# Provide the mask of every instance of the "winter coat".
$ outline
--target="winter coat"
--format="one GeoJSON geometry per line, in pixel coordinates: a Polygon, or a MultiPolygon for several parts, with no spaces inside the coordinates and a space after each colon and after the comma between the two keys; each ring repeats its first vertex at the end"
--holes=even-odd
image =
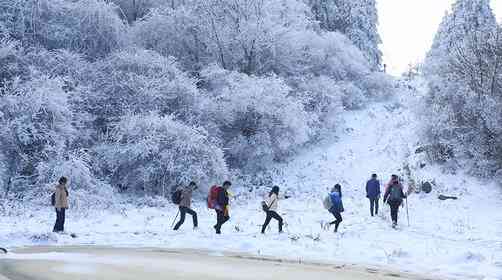
{"type": "Polygon", "coordinates": [[[341,194],[337,191],[335,191],[330,194],[330,196],[332,204],[333,205],[329,211],[333,213],[337,212],[339,213],[344,211],[343,203],[341,194]]]}
{"type": "Polygon", "coordinates": [[[54,207],[59,209],[64,208],[64,209],[68,209],[69,205],[68,204],[68,191],[66,186],[64,185],[60,184],[56,186],[55,195],[55,203],[54,207]]]}
{"type": "Polygon", "coordinates": [[[381,192],[380,189],[380,184],[379,180],[375,179],[372,179],[368,181],[366,185],[366,193],[367,198],[369,198],[374,199],[379,197],[381,192]]]}
{"type": "Polygon", "coordinates": [[[389,203],[394,202],[402,202],[403,199],[407,197],[406,196],[403,190],[403,186],[399,183],[395,184],[393,184],[388,186],[386,189],[384,196],[384,202],[388,201],[387,202],[389,203]],[[391,192],[393,188],[398,188],[398,196],[400,196],[396,199],[391,197],[391,192]]]}
{"type": "Polygon", "coordinates": [[[192,188],[187,186],[181,189],[181,200],[179,204],[180,208],[181,207],[191,208],[191,203],[193,190],[192,188]]]}
{"type": "Polygon", "coordinates": [[[269,205],[269,211],[274,211],[276,212],[278,208],[278,198],[277,194],[273,193],[266,199],[266,203],[268,207],[269,205]]]}

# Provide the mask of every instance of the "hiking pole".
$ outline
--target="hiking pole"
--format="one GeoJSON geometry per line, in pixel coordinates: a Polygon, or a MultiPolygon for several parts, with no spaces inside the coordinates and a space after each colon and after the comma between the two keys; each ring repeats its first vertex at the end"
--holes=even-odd
{"type": "Polygon", "coordinates": [[[408,226],[410,226],[409,213],[408,207],[408,203],[407,196],[405,200],[406,200],[406,208],[407,218],[408,226]]]}
{"type": "Polygon", "coordinates": [[[178,216],[180,212],[179,209],[172,223],[171,228],[173,228],[178,216]]]}

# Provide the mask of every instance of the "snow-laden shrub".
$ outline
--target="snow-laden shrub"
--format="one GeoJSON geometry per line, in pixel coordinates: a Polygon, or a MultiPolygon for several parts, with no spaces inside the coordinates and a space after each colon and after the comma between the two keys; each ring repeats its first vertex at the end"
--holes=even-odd
{"type": "Polygon", "coordinates": [[[216,108],[212,108],[208,114],[209,120],[215,123],[219,128],[218,134],[223,141],[228,163],[233,167],[245,167],[253,171],[259,170],[274,161],[283,160],[286,156],[294,153],[296,148],[308,141],[312,133],[311,127],[312,117],[304,110],[303,106],[299,100],[289,95],[290,89],[283,80],[275,76],[263,77],[256,77],[236,72],[224,70],[217,66],[205,68],[201,75],[210,96],[215,100],[216,108]]]}
{"type": "Polygon", "coordinates": [[[164,57],[155,52],[138,49],[132,49],[115,53],[105,59],[90,66],[88,80],[92,82],[91,89],[87,101],[88,111],[97,117],[95,125],[98,129],[107,129],[109,123],[117,121],[124,115],[130,113],[140,113],[158,111],[162,114],[174,114],[179,118],[189,122],[197,116],[200,96],[195,84],[195,80],[179,69],[174,59],[164,57]]]}
{"type": "Polygon", "coordinates": [[[180,184],[187,184],[191,181],[199,182],[201,186],[207,186],[212,183],[221,181],[227,173],[227,169],[221,149],[211,143],[203,130],[190,127],[178,121],[174,120],[172,116],[161,116],[155,112],[145,114],[129,115],[122,118],[112,133],[111,141],[97,148],[103,166],[109,173],[112,186],[116,186],[120,184],[131,190],[142,191],[150,195],[161,194],[180,184]]]}
{"type": "Polygon", "coordinates": [[[353,83],[351,82],[345,82],[340,85],[340,90],[342,91],[343,95],[342,99],[343,105],[346,109],[359,109],[363,107],[365,103],[366,99],[362,90],[353,83]]]}
{"type": "Polygon", "coordinates": [[[318,134],[322,134],[335,131],[341,119],[343,112],[342,99],[344,95],[338,83],[334,80],[326,76],[311,77],[299,78],[293,83],[297,91],[295,95],[303,102],[305,110],[313,117],[317,116],[314,123],[314,127],[318,134]]]}
{"type": "Polygon", "coordinates": [[[177,58],[185,69],[199,70],[203,64],[213,60],[209,49],[204,41],[208,41],[203,37],[209,35],[203,32],[193,8],[187,7],[182,7],[177,9],[165,8],[160,8],[154,10],[144,18],[133,25],[130,32],[134,42],[139,46],[146,49],[155,51],[165,56],[172,56],[177,58]]]}
{"type": "Polygon", "coordinates": [[[319,33],[312,30],[303,30],[301,31],[291,32],[276,44],[274,68],[275,72],[283,75],[290,76],[307,75],[311,74],[328,76],[336,80],[353,80],[358,79],[370,73],[370,66],[359,49],[352,44],[344,35],[336,32],[325,32],[319,33]]]}
{"type": "Polygon", "coordinates": [[[25,59],[30,63],[32,72],[45,74],[54,77],[59,77],[64,80],[67,85],[64,90],[70,91],[73,90],[78,86],[87,84],[85,73],[90,69],[89,63],[85,58],[85,56],[79,53],[63,49],[51,50],[47,50],[40,47],[29,52],[25,55],[25,59]]]}
{"type": "Polygon", "coordinates": [[[7,159],[8,168],[11,172],[10,176],[14,178],[18,177],[23,179],[24,185],[21,181],[14,186],[21,188],[25,188],[34,183],[39,175],[36,170],[37,164],[58,156],[59,152],[65,149],[77,136],[77,130],[72,126],[73,116],[69,102],[69,94],[62,89],[64,84],[60,78],[53,79],[46,76],[42,76],[24,83],[15,83],[10,90],[0,97],[0,114],[2,126],[0,133],[0,143],[2,147],[2,152],[7,159]]]}
{"type": "Polygon", "coordinates": [[[5,39],[0,39],[0,89],[12,83],[15,78],[25,79],[29,72],[28,66],[23,58],[22,49],[20,46],[19,42],[11,40],[5,39]]]}
{"type": "Polygon", "coordinates": [[[57,49],[64,48],[83,53],[91,58],[99,58],[124,45],[126,36],[124,24],[118,15],[116,6],[101,0],[82,0],[76,1],[54,0],[26,1],[4,0],[2,1],[10,1],[10,6],[17,20],[10,23],[10,31],[13,37],[21,39],[24,43],[36,45],[40,44],[48,49],[57,49]]]}
{"type": "MultiPolygon", "coordinates": [[[[112,0],[113,4],[114,3],[120,8],[119,11],[120,16],[127,20],[130,23],[132,23],[148,14],[153,8],[160,6],[168,2],[164,0],[112,0]]],[[[170,0],[169,3],[171,5],[175,5],[184,0],[170,0]]]]}
{"type": "Polygon", "coordinates": [[[366,97],[375,100],[381,100],[393,95],[395,91],[394,87],[395,83],[391,76],[381,72],[372,72],[366,75],[365,75],[356,81],[357,86],[363,91],[366,97]]]}

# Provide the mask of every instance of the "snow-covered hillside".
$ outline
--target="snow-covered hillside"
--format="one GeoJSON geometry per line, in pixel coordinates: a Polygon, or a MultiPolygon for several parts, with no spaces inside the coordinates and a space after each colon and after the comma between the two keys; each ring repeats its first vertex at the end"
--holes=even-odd
{"type": "Polygon", "coordinates": [[[177,209],[172,205],[162,208],[147,207],[139,209],[125,208],[119,213],[96,210],[89,216],[75,217],[69,209],[67,216],[67,231],[77,233],[77,238],[49,233],[54,217],[51,209],[33,213],[25,213],[18,217],[3,217],[0,232],[0,244],[9,247],[38,244],[83,244],[207,249],[219,252],[228,251],[239,252],[305,261],[351,264],[373,267],[386,267],[392,270],[416,272],[422,275],[463,279],[502,279],[502,193],[498,187],[484,183],[460,173],[453,175],[442,174],[438,166],[419,167],[422,159],[414,150],[420,145],[418,120],[413,106],[423,93],[418,82],[417,91],[401,89],[395,100],[370,105],[365,110],[353,111],[345,115],[345,125],[338,137],[328,144],[305,152],[287,164],[278,165],[276,182],[291,197],[280,201],[279,211],[287,224],[285,234],[277,235],[276,224],[273,220],[265,236],[258,233],[265,216],[258,205],[262,197],[257,192],[249,193],[242,192],[232,203],[231,221],[223,226],[221,236],[214,234],[212,226],[215,222],[215,215],[199,202],[194,205],[199,214],[200,228],[192,232],[189,216],[179,232],[173,232],[170,228],[177,209]],[[414,180],[434,180],[436,185],[430,194],[412,194],[408,199],[410,226],[407,225],[405,208],[401,208],[398,230],[391,230],[388,207],[382,205],[379,217],[370,218],[368,202],[364,192],[364,185],[371,173],[375,172],[386,181],[392,173],[402,174],[407,164],[414,180]],[[321,229],[321,225],[333,218],[322,206],[321,199],[336,182],[342,185],[345,209],[339,233],[321,229]],[[454,195],[460,199],[443,201],[436,199],[439,194],[454,195]]]}

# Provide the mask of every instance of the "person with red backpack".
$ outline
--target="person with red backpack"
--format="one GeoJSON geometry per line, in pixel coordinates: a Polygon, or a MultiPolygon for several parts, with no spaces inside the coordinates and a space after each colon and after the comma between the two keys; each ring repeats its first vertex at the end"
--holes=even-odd
{"type": "Polygon", "coordinates": [[[391,181],[387,184],[385,192],[383,201],[388,203],[390,207],[391,211],[392,227],[395,228],[397,227],[398,215],[399,207],[407,196],[405,194],[403,190],[403,186],[401,184],[397,175],[391,175],[391,181]]]}
{"type": "Polygon", "coordinates": [[[217,215],[217,223],[213,226],[217,234],[221,234],[221,226],[225,223],[230,219],[229,212],[229,197],[228,190],[231,185],[231,181],[225,181],[222,186],[216,186],[211,187],[208,198],[208,208],[214,209],[217,215]]]}
{"type": "Polygon", "coordinates": [[[187,213],[191,215],[193,220],[193,225],[194,229],[197,229],[198,225],[197,213],[191,208],[192,193],[197,187],[196,183],[192,181],[188,186],[177,189],[173,198],[173,202],[179,205],[180,216],[180,220],[178,222],[175,226],[173,230],[177,231],[184,222],[187,213]]]}

